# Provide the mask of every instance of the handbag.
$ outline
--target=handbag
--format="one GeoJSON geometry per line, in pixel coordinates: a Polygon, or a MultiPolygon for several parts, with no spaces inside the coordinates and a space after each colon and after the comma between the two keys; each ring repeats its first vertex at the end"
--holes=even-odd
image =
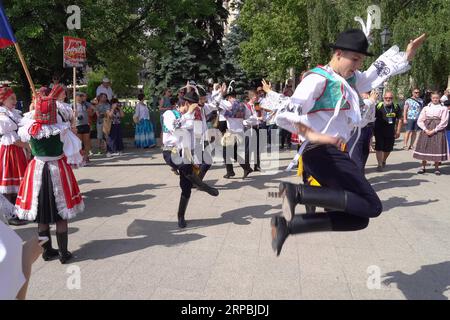
{"type": "Polygon", "coordinates": [[[111,118],[106,114],[103,121],[103,127],[102,125],[103,133],[107,136],[109,136],[111,130],[112,122],[112,118],[111,118]]]}

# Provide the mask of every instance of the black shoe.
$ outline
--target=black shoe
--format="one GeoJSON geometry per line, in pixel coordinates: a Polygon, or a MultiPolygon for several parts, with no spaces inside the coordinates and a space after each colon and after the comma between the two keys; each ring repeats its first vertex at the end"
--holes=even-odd
{"type": "Polygon", "coordinates": [[[272,247],[274,251],[275,251],[277,256],[279,256],[283,245],[286,239],[289,235],[289,229],[285,218],[280,216],[274,216],[271,220],[271,225],[272,247]]]}
{"type": "Polygon", "coordinates": [[[244,172],[243,179],[247,178],[248,175],[254,171],[250,168],[248,168],[244,170],[244,172]]]}
{"type": "Polygon", "coordinates": [[[235,173],[233,172],[229,172],[231,173],[228,173],[222,177],[226,178],[224,179],[229,179],[235,176],[235,173]]]}
{"type": "Polygon", "coordinates": [[[20,220],[19,218],[15,217],[16,218],[9,219],[8,222],[10,225],[17,226],[19,226],[26,225],[28,222],[24,220],[20,220]]]}
{"type": "Polygon", "coordinates": [[[253,171],[257,172],[261,172],[261,168],[259,166],[255,166],[253,170],[253,171]]]}
{"type": "Polygon", "coordinates": [[[185,228],[187,224],[186,223],[185,218],[185,214],[189,200],[189,198],[185,198],[184,196],[181,196],[180,199],[178,211],[178,224],[179,228],[185,228]]]}
{"type": "Polygon", "coordinates": [[[68,235],[67,231],[63,233],[56,233],[57,240],[59,249],[59,259],[62,265],[63,264],[64,264],[72,258],[72,253],[67,250],[68,240],[68,235]]]}
{"type": "Polygon", "coordinates": [[[59,253],[57,249],[52,248],[52,243],[51,239],[50,230],[45,230],[47,231],[41,231],[38,233],[40,237],[48,237],[49,240],[42,245],[43,249],[43,252],[42,257],[44,261],[50,261],[55,259],[59,257],[59,253]]]}

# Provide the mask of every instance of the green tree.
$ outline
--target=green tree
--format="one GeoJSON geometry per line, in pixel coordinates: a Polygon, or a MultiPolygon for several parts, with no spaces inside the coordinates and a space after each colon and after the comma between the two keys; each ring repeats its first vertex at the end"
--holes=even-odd
{"type": "Polygon", "coordinates": [[[238,23],[249,36],[249,39],[241,43],[241,55],[240,62],[245,71],[251,76],[256,76],[262,74],[266,75],[273,80],[283,80],[287,78],[287,71],[291,66],[298,70],[304,69],[306,65],[306,53],[308,39],[305,31],[307,26],[306,15],[306,1],[284,0],[249,0],[244,2],[239,16],[238,23]]]}
{"type": "Polygon", "coordinates": [[[184,85],[187,80],[194,80],[201,83],[205,83],[208,78],[218,78],[222,73],[222,62],[223,56],[222,45],[222,41],[224,34],[224,25],[228,16],[228,12],[224,9],[222,0],[216,0],[214,1],[197,1],[193,2],[189,1],[187,5],[183,0],[180,5],[185,5],[185,14],[180,16],[184,23],[178,24],[172,37],[166,38],[166,42],[160,50],[152,50],[144,57],[152,62],[149,75],[150,79],[147,91],[153,95],[159,95],[166,87],[170,87],[175,90],[184,85]]]}

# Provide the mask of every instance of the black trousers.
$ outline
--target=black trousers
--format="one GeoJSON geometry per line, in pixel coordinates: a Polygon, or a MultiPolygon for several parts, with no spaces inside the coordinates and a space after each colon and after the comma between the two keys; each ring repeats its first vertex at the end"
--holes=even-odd
{"type": "Polygon", "coordinates": [[[202,149],[202,145],[200,141],[196,141],[193,153],[194,155],[194,163],[200,167],[200,170],[204,176],[211,167],[213,162],[213,159],[211,153],[207,151],[207,148],[209,144],[210,143],[205,141],[203,145],[204,146],[202,149]]]}
{"type": "Polygon", "coordinates": [[[356,140],[357,135],[355,134],[352,138],[348,143],[348,151],[355,145],[351,158],[355,162],[364,175],[364,171],[370,152],[370,141],[373,135],[373,125],[367,126],[361,129],[361,134],[358,140],[356,140]]]}
{"type": "Polygon", "coordinates": [[[261,150],[260,143],[260,129],[262,130],[266,130],[265,128],[253,127],[252,130],[252,136],[247,136],[246,139],[246,148],[248,149],[248,153],[246,155],[248,154],[248,158],[249,160],[246,162],[250,163],[250,157],[252,154],[256,153],[253,158],[256,159],[255,167],[256,166],[260,167],[260,148],[261,150]],[[252,140],[251,142],[249,141],[252,140]]]}
{"type": "Polygon", "coordinates": [[[225,164],[227,169],[227,173],[233,172],[233,159],[245,170],[250,168],[249,159],[249,141],[248,137],[242,136],[244,143],[244,159],[238,152],[238,143],[236,142],[232,145],[223,147],[223,156],[225,164]]]}
{"type": "Polygon", "coordinates": [[[186,198],[190,198],[191,194],[192,186],[192,182],[186,177],[193,173],[193,165],[190,163],[186,164],[182,162],[182,159],[180,155],[172,153],[171,151],[163,151],[163,157],[165,161],[169,166],[178,170],[180,179],[179,185],[182,191],[182,195],[186,198]]]}
{"type": "Polygon", "coordinates": [[[282,148],[284,148],[285,144],[286,143],[289,148],[291,145],[291,135],[292,135],[290,131],[280,128],[281,149],[282,148]]]}
{"type": "Polygon", "coordinates": [[[359,218],[367,219],[376,217],[380,215],[382,211],[382,205],[380,199],[355,162],[349,157],[348,153],[342,152],[335,147],[330,145],[318,145],[310,144],[305,149],[303,156],[303,164],[306,171],[310,174],[323,186],[347,191],[347,204],[344,212],[352,216],[359,218]]]}

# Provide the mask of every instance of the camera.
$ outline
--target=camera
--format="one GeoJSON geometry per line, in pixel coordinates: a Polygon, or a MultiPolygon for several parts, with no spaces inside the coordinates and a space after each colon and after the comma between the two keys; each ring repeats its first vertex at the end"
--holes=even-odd
{"type": "Polygon", "coordinates": [[[84,118],[84,116],[82,115],[78,115],[77,119],[78,121],[82,121],[84,118]]]}

